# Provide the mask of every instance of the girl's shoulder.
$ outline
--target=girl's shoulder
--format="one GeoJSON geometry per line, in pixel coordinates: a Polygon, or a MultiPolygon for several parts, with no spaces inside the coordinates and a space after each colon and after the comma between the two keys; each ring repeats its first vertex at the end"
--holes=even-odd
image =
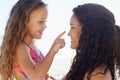
{"type": "Polygon", "coordinates": [[[19,43],[19,44],[16,49],[16,53],[20,53],[28,51],[26,49],[26,47],[24,43],[19,43]]]}
{"type": "Polygon", "coordinates": [[[27,50],[24,44],[22,43],[21,43],[17,45],[15,53],[16,53],[16,61],[15,59],[14,63],[15,61],[14,66],[18,66],[19,65],[19,61],[23,59],[23,55],[24,57],[28,55],[25,54],[27,54],[27,50]]]}
{"type": "Polygon", "coordinates": [[[17,46],[16,51],[16,57],[24,56],[28,56],[28,55],[30,51],[31,50],[27,47],[26,46],[24,43],[21,43],[17,46]]]}

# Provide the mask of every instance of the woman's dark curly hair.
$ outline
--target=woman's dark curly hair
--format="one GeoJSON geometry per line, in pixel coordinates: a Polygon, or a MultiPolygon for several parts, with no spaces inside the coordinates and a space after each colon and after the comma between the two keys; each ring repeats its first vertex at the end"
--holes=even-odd
{"type": "Polygon", "coordinates": [[[73,60],[73,62],[69,72],[68,71],[67,77],[66,75],[67,80],[83,80],[84,77],[86,73],[88,73],[87,78],[89,80],[90,80],[91,75],[95,69],[100,67],[104,67],[104,72],[100,72],[103,74],[105,74],[107,70],[109,70],[111,74],[112,78],[112,80],[115,80],[116,76],[115,71],[115,67],[119,68],[120,71],[120,63],[117,62],[120,61],[120,57],[117,57],[115,51],[115,22],[114,15],[107,9],[103,6],[98,4],[91,3],[87,3],[87,4],[77,6],[77,7],[73,9],[74,14],[72,15],[75,15],[80,23],[82,24],[82,31],[80,36],[78,48],[76,49],[76,53],[77,53],[73,60]],[[117,63],[119,64],[116,64],[117,63]]]}

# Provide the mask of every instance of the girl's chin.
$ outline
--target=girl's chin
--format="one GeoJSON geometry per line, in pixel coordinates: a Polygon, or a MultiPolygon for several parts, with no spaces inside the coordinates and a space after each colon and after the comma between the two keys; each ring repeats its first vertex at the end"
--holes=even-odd
{"type": "Polygon", "coordinates": [[[35,38],[37,39],[41,39],[43,37],[40,36],[38,37],[35,38]]]}

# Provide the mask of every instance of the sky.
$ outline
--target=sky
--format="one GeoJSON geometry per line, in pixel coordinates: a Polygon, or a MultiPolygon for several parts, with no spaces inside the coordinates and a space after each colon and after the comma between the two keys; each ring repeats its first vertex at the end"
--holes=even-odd
{"type": "MultiPolygon", "coordinates": [[[[97,3],[102,5],[109,9],[114,14],[117,26],[118,25],[120,25],[120,3],[119,5],[120,1],[118,0],[43,0],[47,5],[48,3],[48,10],[49,12],[47,22],[47,27],[43,34],[42,39],[38,40],[35,40],[36,43],[38,48],[42,51],[44,55],[46,55],[50,48],[54,40],[58,34],[64,31],[66,31],[66,33],[63,37],[65,40],[66,44],[64,48],[60,50],[59,51],[56,55],[55,60],[59,58],[65,59],[69,58],[67,59],[71,59],[73,58],[75,54],[75,50],[70,49],[70,37],[67,36],[68,30],[69,32],[70,24],[70,20],[72,13],[72,9],[78,5],[80,4],[89,3],[97,3]]],[[[0,45],[4,34],[4,30],[9,16],[10,11],[13,6],[18,0],[1,0],[0,3],[0,45]]]]}
{"type": "MultiPolygon", "coordinates": [[[[80,4],[89,3],[96,3],[100,4],[104,6],[113,12],[114,15],[116,20],[116,24],[119,25],[120,25],[120,8],[118,7],[120,4],[119,5],[119,0],[43,0],[47,5],[48,3],[48,10],[49,12],[47,22],[47,27],[43,34],[42,39],[38,40],[36,40],[36,43],[37,45],[44,54],[48,54],[47,53],[57,35],[62,32],[65,31],[66,31],[66,34],[62,37],[65,39],[66,43],[66,44],[65,48],[60,50],[60,55],[58,52],[59,57],[63,56],[64,55],[68,56],[72,56],[75,54],[71,54],[73,50],[70,49],[70,39],[67,35],[67,34],[69,30],[70,26],[69,24],[72,13],[72,9],[78,5],[80,4]]],[[[9,16],[10,11],[13,6],[18,0],[1,0],[0,5],[0,41],[1,43],[4,34],[4,30],[9,16]]]]}

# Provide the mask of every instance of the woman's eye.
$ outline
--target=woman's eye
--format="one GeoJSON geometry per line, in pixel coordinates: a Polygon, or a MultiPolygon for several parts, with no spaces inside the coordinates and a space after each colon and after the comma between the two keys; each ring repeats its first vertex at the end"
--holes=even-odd
{"type": "Polygon", "coordinates": [[[73,27],[71,27],[71,29],[76,29],[73,27]]]}

